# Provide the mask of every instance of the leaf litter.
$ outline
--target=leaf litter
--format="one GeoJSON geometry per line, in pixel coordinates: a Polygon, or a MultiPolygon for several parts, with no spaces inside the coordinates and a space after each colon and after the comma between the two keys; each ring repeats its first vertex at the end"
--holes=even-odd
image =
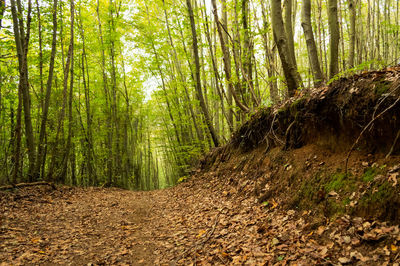
{"type": "Polygon", "coordinates": [[[149,192],[135,192],[116,189],[59,187],[56,191],[49,188],[27,188],[1,194],[0,209],[0,265],[49,264],[94,265],[249,265],[346,265],[350,264],[361,265],[394,264],[400,262],[399,253],[400,239],[399,226],[347,215],[315,225],[313,211],[286,210],[279,207],[279,198],[269,206],[257,203],[255,198],[238,193],[237,187],[225,184],[211,173],[169,189],[149,192]],[[221,193],[230,190],[229,194],[221,193]]]}

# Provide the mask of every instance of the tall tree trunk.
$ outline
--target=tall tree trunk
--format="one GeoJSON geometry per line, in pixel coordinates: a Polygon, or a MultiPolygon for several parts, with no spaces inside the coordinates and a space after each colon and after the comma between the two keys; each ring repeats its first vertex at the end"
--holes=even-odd
{"type": "Polygon", "coordinates": [[[294,42],[293,23],[292,19],[293,7],[293,0],[285,0],[286,3],[285,8],[285,20],[284,24],[285,30],[287,37],[287,44],[290,58],[295,68],[297,68],[297,65],[295,53],[294,42]]]}
{"type": "Polygon", "coordinates": [[[234,99],[236,104],[241,110],[245,112],[249,112],[249,108],[241,102],[236,93],[231,76],[231,66],[229,52],[225,42],[225,38],[222,31],[227,29],[223,29],[218,17],[218,12],[216,2],[216,0],[212,0],[213,10],[215,22],[217,23],[217,28],[221,45],[221,48],[223,52],[223,57],[225,74],[228,84],[228,88],[234,99]]]}
{"type": "MultiPolygon", "coordinates": [[[[50,60],[49,72],[48,77],[46,88],[46,93],[43,106],[41,123],[39,137],[36,165],[34,175],[34,179],[38,179],[40,176],[40,174],[42,163],[45,159],[44,154],[44,143],[46,132],[46,126],[48,115],[48,111],[50,103],[51,91],[52,84],[53,80],[54,64],[56,51],[57,29],[57,0],[54,0],[53,5],[53,27],[52,46],[50,60]]],[[[44,171],[44,169],[41,170],[44,171]]]]}
{"type": "Polygon", "coordinates": [[[33,177],[35,164],[36,151],[31,116],[31,110],[28,74],[28,65],[27,58],[30,34],[31,12],[31,0],[28,1],[28,8],[26,34],[25,33],[23,21],[21,0],[17,0],[17,4],[15,0],[11,0],[11,10],[13,22],[14,35],[17,51],[19,67],[20,78],[19,82],[21,87],[23,103],[24,113],[25,130],[29,161],[28,178],[29,181],[33,181],[33,177]]]}
{"type": "MultiPolygon", "coordinates": [[[[229,90],[229,86],[230,81],[226,80],[227,93],[228,111],[228,124],[232,125],[232,129],[233,127],[233,98],[230,88],[229,90]]],[[[227,6],[226,0],[221,0],[222,6],[222,15],[221,22],[224,28],[224,29],[228,30],[228,17],[227,6]]],[[[222,36],[224,38],[224,42],[227,46],[229,45],[228,34],[227,32],[223,31],[222,36]]],[[[231,62],[229,51],[226,56],[227,56],[227,60],[225,61],[229,62],[228,70],[231,71],[230,60],[231,62]]],[[[218,31],[218,21],[215,21],[216,26],[218,31]]]]}
{"type": "Polygon", "coordinates": [[[66,144],[63,160],[62,170],[58,179],[59,180],[64,183],[66,179],[69,159],[72,142],[73,133],[74,121],[72,113],[73,92],[74,78],[74,11],[74,1],[70,0],[71,23],[70,44],[71,51],[70,55],[71,59],[70,76],[70,82],[68,102],[68,129],[67,146],[66,144]]]}
{"type": "Polygon", "coordinates": [[[332,79],[339,71],[338,65],[339,49],[339,44],[340,36],[338,18],[338,5],[337,0],[328,0],[328,20],[330,36],[330,51],[329,74],[329,79],[332,79]]]}
{"type": "Polygon", "coordinates": [[[186,0],[190,21],[192,36],[193,44],[193,48],[195,64],[195,84],[197,95],[205,120],[207,126],[210,132],[215,147],[219,147],[219,142],[218,137],[212,124],[208,110],[204,100],[202,89],[200,75],[200,64],[196,29],[194,18],[193,9],[191,4],[191,0],[186,0]]]}
{"type": "Polygon", "coordinates": [[[305,37],[307,46],[308,54],[309,59],[311,68],[313,73],[314,81],[314,87],[318,87],[322,85],[324,81],[324,77],[321,69],[314,37],[313,32],[311,20],[311,0],[303,0],[303,4],[301,22],[305,37]]]}
{"type": "Polygon", "coordinates": [[[287,35],[285,32],[285,29],[282,16],[281,0],[271,0],[272,24],[274,38],[277,46],[282,65],[283,70],[287,85],[288,89],[288,93],[290,97],[294,95],[296,90],[302,86],[301,78],[294,64],[291,59],[289,50],[288,46],[287,35]]]}
{"type": "MultiPolygon", "coordinates": [[[[68,50],[67,59],[63,75],[63,99],[61,109],[59,113],[58,119],[58,123],[56,132],[55,141],[54,145],[51,151],[51,156],[52,156],[50,165],[46,179],[56,181],[60,177],[60,173],[54,173],[55,169],[63,166],[63,161],[60,162],[59,157],[61,157],[59,153],[59,140],[63,130],[63,126],[65,115],[66,106],[68,101],[68,86],[70,67],[73,63],[72,61],[73,59],[73,19],[71,22],[72,25],[71,30],[70,42],[68,50]]],[[[72,8],[74,3],[71,2],[72,8]]],[[[71,14],[71,18],[73,18],[73,14],[71,14]]],[[[57,169],[59,170],[64,171],[63,169],[57,169]]]]}
{"type": "MultiPolygon", "coordinates": [[[[233,126],[232,122],[229,117],[229,112],[231,111],[226,112],[224,102],[224,96],[227,98],[224,91],[223,86],[221,82],[221,78],[219,74],[216,57],[215,53],[211,39],[208,19],[206,14],[203,13],[203,17],[205,20],[204,24],[205,26],[205,33],[208,43],[209,51],[212,63],[214,76],[215,80],[215,85],[217,93],[220,99],[220,101],[222,112],[226,119],[231,133],[233,133],[233,126]]],[[[205,2],[204,5],[205,7],[205,2]]]]}
{"type": "Polygon", "coordinates": [[[267,12],[266,8],[264,4],[264,0],[262,0],[261,3],[262,14],[263,22],[263,28],[262,30],[259,26],[259,33],[260,31],[263,38],[263,41],[264,47],[266,62],[267,60],[267,70],[268,76],[271,81],[269,82],[270,84],[270,90],[269,88],[270,96],[271,100],[273,104],[278,104],[279,100],[278,88],[276,80],[274,77],[274,75],[276,71],[275,61],[275,57],[272,50],[270,47],[268,35],[266,31],[269,27],[269,24],[267,18],[267,12]]]}
{"type": "Polygon", "coordinates": [[[39,110],[43,110],[43,103],[44,105],[43,98],[44,89],[43,78],[43,51],[42,46],[43,48],[42,41],[42,26],[41,15],[40,11],[39,0],[36,0],[36,4],[38,20],[38,28],[39,48],[39,67],[40,87],[40,93],[39,106],[40,106],[39,110]]]}
{"type": "Polygon", "coordinates": [[[358,0],[349,0],[349,4],[348,2],[350,13],[350,24],[349,35],[350,39],[349,46],[349,55],[348,60],[349,68],[353,68],[354,66],[355,43],[356,39],[356,1],[358,0]]]}
{"type": "Polygon", "coordinates": [[[14,165],[12,176],[12,183],[16,183],[19,176],[21,174],[20,167],[22,165],[20,161],[21,153],[21,144],[22,112],[22,87],[21,89],[22,84],[21,83],[18,87],[18,102],[17,113],[15,131],[14,138],[15,136],[15,144],[13,157],[14,165]]]}
{"type": "Polygon", "coordinates": [[[115,58],[115,42],[114,37],[116,33],[114,14],[115,10],[114,4],[112,0],[110,0],[109,4],[110,34],[110,44],[111,70],[111,78],[112,82],[111,91],[111,103],[112,117],[113,127],[115,131],[115,140],[114,161],[115,167],[114,172],[114,176],[119,177],[121,168],[120,146],[120,142],[119,117],[118,110],[117,87],[117,78],[115,58]]]}
{"type": "Polygon", "coordinates": [[[105,54],[105,49],[102,30],[102,27],[99,10],[100,6],[99,0],[97,0],[96,12],[98,21],[99,34],[101,49],[102,74],[103,82],[103,88],[105,100],[105,107],[107,118],[106,124],[107,130],[107,135],[106,144],[109,155],[106,160],[107,167],[107,181],[110,185],[112,183],[113,163],[112,137],[111,114],[111,108],[109,102],[109,93],[106,69],[105,54]]]}
{"type": "MultiPolygon", "coordinates": [[[[190,102],[190,97],[186,83],[185,77],[182,72],[180,61],[179,61],[175,46],[173,40],[172,41],[171,30],[169,24],[169,19],[165,4],[165,1],[163,0],[163,6],[166,23],[169,39],[170,44],[172,48],[174,56],[176,68],[183,85],[185,91],[185,95],[188,102],[188,105],[189,109],[196,132],[197,135],[200,142],[200,147],[204,152],[204,147],[203,142],[204,138],[199,126],[198,125],[197,121],[193,107],[190,102]]],[[[153,50],[156,54],[154,47],[152,43],[153,50]]],[[[149,15],[148,17],[149,22],[150,24],[149,15]]]]}

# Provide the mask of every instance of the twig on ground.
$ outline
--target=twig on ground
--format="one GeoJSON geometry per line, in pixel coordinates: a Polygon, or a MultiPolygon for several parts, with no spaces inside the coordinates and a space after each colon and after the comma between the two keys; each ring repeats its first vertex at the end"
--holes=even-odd
{"type": "Polygon", "coordinates": [[[183,258],[188,254],[195,252],[203,247],[206,242],[210,240],[215,231],[216,226],[218,225],[219,219],[221,212],[220,212],[216,215],[215,220],[213,226],[208,231],[204,239],[202,239],[202,241],[194,243],[191,247],[185,250],[176,260],[176,262],[180,261],[183,258]]]}
{"type": "Polygon", "coordinates": [[[397,142],[399,138],[400,134],[400,128],[399,131],[398,131],[393,143],[390,150],[386,156],[385,158],[387,159],[392,153],[397,142]]]}

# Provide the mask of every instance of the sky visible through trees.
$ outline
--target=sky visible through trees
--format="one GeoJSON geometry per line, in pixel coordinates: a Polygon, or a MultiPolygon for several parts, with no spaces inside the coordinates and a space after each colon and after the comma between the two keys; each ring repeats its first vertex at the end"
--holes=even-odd
{"type": "Polygon", "coordinates": [[[189,170],[201,154],[227,142],[234,131],[257,110],[281,102],[303,88],[325,86],[334,80],[350,74],[397,64],[400,57],[399,30],[399,1],[393,0],[188,0],[182,1],[152,0],[148,1],[130,0],[8,0],[0,4],[0,184],[45,180],[72,185],[89,186],[113,186],[145,190],[171,186],[189,175],[189,170]]]}

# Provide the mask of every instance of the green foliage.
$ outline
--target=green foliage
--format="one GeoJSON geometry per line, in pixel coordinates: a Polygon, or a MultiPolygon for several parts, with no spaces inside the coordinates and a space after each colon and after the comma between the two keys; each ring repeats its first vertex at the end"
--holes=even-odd
{"type": "Polygon", "coordinates": [[[374,59],[375,60],[372,60],[366,61],[352,68],[347,69],[337,74],[331,79],[327,82],[328,85],[335,81],[340,79],[340,78],[348,76],[354,74],[358,72],[369,68],[370,66],[374,65],[381,66],[379,67],[385,66],[385,63],[383,61],[374,59]]]}

